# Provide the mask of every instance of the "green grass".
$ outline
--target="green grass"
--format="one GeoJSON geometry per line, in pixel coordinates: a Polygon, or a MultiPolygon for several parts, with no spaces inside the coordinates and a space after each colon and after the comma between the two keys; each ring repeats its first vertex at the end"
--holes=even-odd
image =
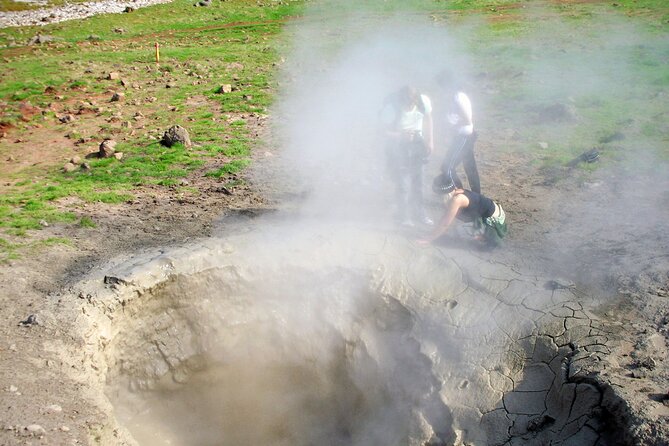
{"type": "MultiPolygon", "coordinates": [[[[58,166],[22,171],[0,197],[0,228],[13,231],[13,235],[29,235],[28,231],[42,229],[41,222],[75,224],[77,220],[74,214],[57,206],[60,199],[75,196],[87,202],[122,203],[132,198],[134,191],[146,185],[172,186],[213,159],[222,157],[227,164],[208,175],[219,177],[236,173],[248,165],[252,140],[243,121],[226,123],[225,113],[265,113],[272,100],[273,63],[278,57],[279,34],[285,20],[301,11],[302,1],[267,2],[267,6],[260,6],[253,1],[215,2],[210,8],[193,8],[192,2],[180,1],[138,10],[130,14],[102,16],[38,27],[0,29],[0,43],[10,47],[0,51],[0,57],[6,57],[0,75],[0,99],[9,105],[1,110],[0,121],[17,125],[16,134],[29,134],[31,125],[20,119],[19,106],[23,101],[45,109],[58,93],[64,101],[101,95],[98,105],[107,108],[100,117],[110,119],[116,111],[103,97],[110,97],[109,91],[124,91],[126,103],[141,99],[150,94],[156,98],[144,122],[152,128],[166,129],[176,122],[188,128],[195,146],[189,149],[182,146],[167,148],[146,137],[141,130],[115,148],[125,154],[121,161],[111,158],[86,160],[91,169],[64,174],[58,166]],[[16,49],[16,45],[25,42],[38,32],[54,37],[54,43],[16,49]],[[105,75],[111,71],[122,72],[122,78],[143,85],[142,91],[121,87],[118,80],[108,80],[105,75]],[[215,85],[232,82],[236,87],[234,92],[224,95],[215,93],[215,85]],[[206,97],[207,104],[193,111],[187,104],[190,97],[206,97]],[[157,40],[161,46],[161,63],[156,65],[154,59],[154,44],[157,40]],[[176,84],[174,89],[152,87],[169,82],[176,84]],[[126,30],[122,35],[113,31],[120,25],[126,30]],[[53,88],[57,93],[45,94],[47,87],[53,88]],[[89,40],[90,35],[100,36],[94,41],[89,40]],[[175,106],[177,111],[168,111],[168,106],[175,106]]],[[[89,135],[117,139],[124,133],[115,122],[103,123],[89,135]]],[[[74,130],[70,139],[77,139],[85,132],[74,130]]],[[[84,219],[78,221],[81,227],[90,227],[91,222],[84,219]]],[[[45,119],[57,120],[55,114],[46,112],[45,119]]],[[[122,117],[133,123],[131,115],[122,117]]]]}
{"type": "MultiPolygon", "coordinates": [[[[174,186],[190,175],[203,173],[233,185],[240,180],[234,175],[249,165],[253,140],[241,114],[266,113],[276,94],[276,61],[289,46],[283,25],[304,12],[305,1],[236,1],[214,2],[210,8],[195,8],[192,1],[179,0],[121,15],[106,15],[38,27],[0,29],[0,48],[3,66],[0,72],[0,121],[17,126],[12,137],[27,137],[36,123],[73,133],[72,140],[82,136],[111,137],[120,141],[116,150],[124,153],[123,159],[88,159],[90,169],[64,174],[60,165],[36,166],[14,174],[0,196],[0,230],[11,237],[28,238],[45,223],[94,227],[95,223],[60,204],[63,198],[76,197],[88,202],[123,203],[144,186],[174,186]],[[105,108],[96,126],[83,130],[54,123],[58,116],[46,106],[54,101],[73,102],[96,96],[97,106],[105,108]],[[160,132],[177,123],[187,128],[195,146],[166,148],[155,142],[160,132]],[[46,109],[27,122],[22,120],[19,107],[22,101],[46,109]],[[24,44],[38,32],[54,37],[53,43],[28,47],[24,44]],[[145,117],[137,122],[125,110],[136,100],[145,117]],[[105,79],[110,71],[117,71],[128,84],[137,83],[142,89],[121,86],[119,80],[105,79]],[[123,91],[126,101],[117,108],[108,102],[112,91],[123,91]],[[108,118],[121,112],[121,121],[131,123],[134,133],[108,118]],[[154,43],[160,43],[161,64],[154,63],[154,43]],[[216,93],[221,84],[233,84],[232,93],[216,93]],[[48,86],[56,93],[44,93],[48,86]],[[150,95],[155,101],[143,102],[150,95]]],[[[610,157],[623,159],[633,153],[635,140],[657,148],[662,156],[669,158],[666,98],[669,94],[669,49],[666,26],[669,16],[669,3],[659,0],[625,0],[576,4],[547,2],[538,9],[536,2],[503,0],[375,0],[359,3],[354,9],[371,21],[404,15],[432,18],[434,25],[447,27],[467,53],[473,74],[485,73],[476,110],[479,127],[493,135],[507,127],[521,136],[498,149],[532,154],[535,165],[551,167],[564,164],[584,151],[600,144],[610,157]],[[576,110],[574,119],[559,122],[537,119],[538,111],[555,103],[568,104],[576,110]],[[616,38],[619,24],[631,25],[630,38],[616,38]],[[619,131],[626,139],[604,143],[599,140],[619,131]],[[549,143],[548,149],[537,149],[539,140],[549,143]],[[585,68],[594,63],[601,68],[591,73],[585,68]],[[579,89],[582,79],[592,83],[579,89]]],[[[326,0],[309,8],[327,8],[333,30],[350,18],[352,7],[345,2],[326,0]]],[[[347,29],[323,44],[323,55],[336,55],[347,32],[364,34],[367,29],[347,29]]],[[[15,255],[18,241],[0,241],[0,254],[15,255]]],[[[0,155],[10,154],[12,148],[7,139],[0,139],[0,155]]],[[[2,10],[20,7],[12,0],[0,0],[2,10]]],[[[586,174],[597,164],[580,167],[586,174]]]]}

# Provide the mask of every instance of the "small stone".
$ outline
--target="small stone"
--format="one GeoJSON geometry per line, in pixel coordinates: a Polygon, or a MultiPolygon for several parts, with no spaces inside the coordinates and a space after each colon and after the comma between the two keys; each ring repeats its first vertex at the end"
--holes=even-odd
{"type": "Polygon", "coordinates": [[[39,221],[39,225],[43,227],[48,227],[49,225],[49,224],[45,219],[44,221],[43,219],[39,221]]]}
{"type": "Polygon", "coordinates": [[[232,92],[232,85],[230,84],[224,84],[220,86],[216,92],[219,93],[223,93],[223,94],[232,92]]]}
{"type": "Polygon", "coordinates": [[[70,430],[71,429],[67,426],[61,426],[60,429],[62,432],[69,432],[70,430]]]}
{"type": "Polygon", "coordinates": [[[179,125],[174,125],[167,130],[164,134],[161,140],[161,144],[165,146],[170,147],[176,144],[182,144],[187,147],[190,147],[192,144],[187,130],[179,125]]]}
{"type": "Polygon", "coordinates": [[[115,152],[114,155],[114,159],[121,161],[124,155],[122,152],[115,152]]]}
{"type": "Polygon", "coordinates": [[[538,142],[538,146],[542,149],[548,149],[549,146],[547,142],[538,142]]]}
{"type": "Polygon", "coordinates": [[[69,123],[74,121],[75,119],[74,115],[70,114],[67,114],[60,117],[59,116],[59,121],[62,123],[69,123]]]}
{"type": "Polygon", "coordinates": [[[136,9],[132,8],[134,7],[128,6],[124,9],[124,13],[130,13],[134,11],[136,9]]]}
{"type": "Polygon", "coordinates": [[[75,155],[75,156],[71,158],[69,162],[73,164],[78,165],[81,163],[81,158],[77,155],[75,155]]]}
{"type": "Polygon", "coordinates": [[[28,426],[25,429],[30,435],[35,436],[42,436],[46,434],[46,433],[45,429],[41,426],[37,424],[32,424],[28,426]]]}
{"type": "Polygon", "coordinates": [[[5,390],[11,393],[14,393],[18,391],[18,389],[15,385],[11,385],[5,390]]]}
{"type": "Polygon", "coordinates": [[[110,100],[110,102],[118,102],[123,100],[124,98],[124,94],[119,92],[117,92],[113,94],[110,100]]]}
{"type": "Polygon", "coordinates": [[[185,179],[181,179],[179,183],[182,186],[188,186],[190,184],[188,180],[185,179]]]}
{"type": "Polygon", "coordinates": [[[83,164],[82,162],[81,169],[87,171],[85,170],[90,170],[90,168],[91,168],[89,163],[84,162],[83,164]]]}
{"type": "Polygon", "coordinates": [[[12,344],[9,346],[9,350],[12,351],[16,352],[17,350],[16,344],[12,344]]]}
{"type": "Polygon", "coordinates": [[[76,169],[76,165],[70,162],[68,162],[63,166],[63,170],[65,173],[69,173],[74,171],[76,169]]]}
{"type": "Polygon", "coordinates": [[[54,413],[58,413],[62,412],[62,407],[56,404],[52,404],[46,407],[47,412],[54,413]]]}
{"type": "Polygon", "coordinates": [[[113,31],[116,33],[120,34],[124,34],[126,32],[124,28],[115,28],[113,31]]]}

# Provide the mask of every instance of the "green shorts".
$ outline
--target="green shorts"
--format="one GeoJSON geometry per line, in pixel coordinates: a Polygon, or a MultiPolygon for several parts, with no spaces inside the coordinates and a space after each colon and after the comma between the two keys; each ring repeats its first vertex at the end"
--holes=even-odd
{"type": "Polygon", "coordinates": [[[485,242],[492,246],[498,246],[509,230],[505,221],[505,213],[501,206],[497,203],[500,213],[500,215],[496,217],[489,217],[484,219],[480,218],[474,222],[474,226],[478,231],[479,234],[483,236],[485,242]]]}

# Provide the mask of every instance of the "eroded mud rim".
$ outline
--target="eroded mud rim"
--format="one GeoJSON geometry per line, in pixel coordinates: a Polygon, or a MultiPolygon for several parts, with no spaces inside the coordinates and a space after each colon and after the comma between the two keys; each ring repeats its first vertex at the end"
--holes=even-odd
{"type": "Polygon", "coordinates": [[[624,406],[614,392],[597,378],[618,335],[588,310],[597,304],[567,283],[547,277],[526,276],[507,267],[451,249],[418,249],[403,237],[343,226],[310,228],[280,228],[221,239],[120,265],[108,277],[105,291],[92,281],[81,285],[98,314],[88,314],[100,342],[92,360],[100,372],[101,390],[116,406],[106,406],[122,422],[115,434],[129,444],[148,444],[140,438],[148,433],[156,444],[155,419],[175,419],[188,411],[203,423],[187,432],[173,422],[174,432],[161,431],[172,444],[208,444],[206,439],[226,436],[234,443],[272,440],[276,444],[311,444],[321,438],[338,438],[341,444],[368,444],[384,440],[423,445],[440,439],[456,444],[525,444],[529,441],[557,444],[616,444],[625,434],[613,429],[624,425],[624,406]]]}

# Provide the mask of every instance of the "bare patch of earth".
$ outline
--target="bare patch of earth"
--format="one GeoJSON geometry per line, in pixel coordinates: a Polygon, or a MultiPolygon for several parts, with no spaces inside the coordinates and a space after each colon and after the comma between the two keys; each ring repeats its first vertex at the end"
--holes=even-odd
{"type": "MultiPolygon", "coordinates": [[[[271,146],[256,149],[254,156],[259,167],[254,176],[247,176],[246,185],[230,190],[219,181],[194,171],[187,179],[194,192],[188,195],[166,187],[144,187],[131,202],[119,205],[61,202],[62,206],[78,206],[98,224],[94,230],[55,224],[39,232],[38,238],[67,237],[73,244],[53,246],[0,267],[0,309],[5,324],[0,326],[0,379],[4,404],[2,444],[90,444],[108,422],[108,413],[101,412],[99,396],[85,394],[84,378],[66,372],[73,362],[87,360],[45,348],[55,343],[72,344],[72,333],[39,320],[44,308],[60,300],[70,286],[92,268],[113,258],[129,258],[145,249],[166,248],[225,231],[225,215],[240,213],[252,217],[268,210],[294,205],[300,191],[290,190],[290,179],[271,146]],[[34,427],[34,423],[47,430],[43,433],[34,427]],[[35,314],[36,325],[27,319],[35,314]]],[[[611,206],[619,197],[617,180],[611,175],[582,184],[567,169],[561,172],[562,178],[556,185],[546,173],[529,165],[526,155],[496,152],[490,142],[497,139],[482,137],[477,148],[484,185],[499,185],[488,193],[506,206],[511,231],[505,248],[495,253],[496,260],[518,269],[561,272],[574,278],[579,290],[604,297],[603,317],[622,326],[618,335],[626,340],[610,355],[617,367],[608,369],[601,379],[615,387],[627,400],[631,432],[641,444],[660,444],[668,438],[666,394],[669,383],[666,362],[669,278],[666,257],[658,247],[666,246],[666,235],[659,236],[650,225],[617,226],[614,238],[606,227],[598,233],[589,232],[587,216],[572,213],[578,209],[568,202],[596,192],[601,198],[601,208],[611,206]],[[625,249],[622,259],[632,259],[632,263],[609,261],[625,249]]],[[[256,120],[253,133],[262,139],[265,131],[264,120],[256,120]]],[[[24,155],[27,163],[39,161],[37,153],[24,155]]],[[[188,105],[198,106],[205,98],[190,98],[188,105]]]]}

